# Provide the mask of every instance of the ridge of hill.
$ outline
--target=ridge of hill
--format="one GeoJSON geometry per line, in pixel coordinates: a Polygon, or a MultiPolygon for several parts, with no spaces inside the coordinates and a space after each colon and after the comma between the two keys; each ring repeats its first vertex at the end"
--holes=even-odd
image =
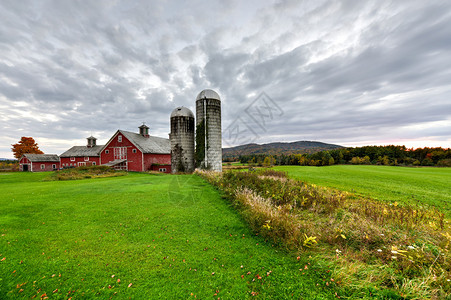
{"type": "Polygon", "coordinates": [[[264,144],[259,144],[253,143],[227,148],[223,148],[223,159],[230,159],[237,158],[241,155],[283,155],[309,153],[313,153],[326,150],[331,150],[339,148],[343,148],[343,146],[315,141],[297,141],[293,142],[276,142],[264,144]]]}

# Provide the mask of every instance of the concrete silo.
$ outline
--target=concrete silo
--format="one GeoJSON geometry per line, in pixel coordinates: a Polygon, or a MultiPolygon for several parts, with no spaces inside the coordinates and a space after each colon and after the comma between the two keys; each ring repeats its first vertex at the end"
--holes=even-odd
{"type": "Polygon", "coordinates": [[[187,107],[179,107],[174,109],[170,117],[171,130],[170,134],[171,152],[171,169],[172,173],[181,172],[193,172],[195,167],[194,160],[194,138],[195,122],[193,113],[187,107]]]}
{"type": "Polygon", "coordinates": [[[196,152],[195,154],[196,166],[200,168],[221,172],[222,170],[222,147],[221,124],[221,101],[219,96],[214,90],[206,89],[199,93],[196,99],[196,152]]]}

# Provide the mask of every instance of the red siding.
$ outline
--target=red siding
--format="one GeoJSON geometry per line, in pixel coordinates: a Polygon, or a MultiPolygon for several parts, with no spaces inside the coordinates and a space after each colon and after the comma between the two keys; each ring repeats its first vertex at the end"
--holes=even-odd
{"type": "Polygon", "coordinates": [[[65,168],[70,167],[77,167],[83,165],[89,166],[93,165],[93,162],[95,162],[95,165],[100,165],[100,157],[96,156],[90,156],[89,158],[88,156],[88,161],[85,160],[85,157],[72,157],[75,159],[71,161],[71,157],[61,157],[60,159],[61,163],[61,167],[65,168]]]}
{"type": "Polygon", "coordinates": [[[171,171],[171,155],[169,154],[144,154],[144,164],[145,170],[153,170],[157,171],[161,168],[165,168],[166,170],[165,174],[166,173],[170,173],[171,171]]]}
{"type": "Polygon", "coordinates": [[[154,164],[156,165],[151,165],[149,170],[162,172],[167,173],[171,173],[171,165],[160,165],[154,164]]]}
{"type": "Polygon", "coordinates": [[[126,149],[125,153],[125,157],[123,157],[127,159],[127,170],[132,171],[143,172],[142,159],[142,152],[126,138],[121,134],[116,133],[113,139],[109,142],[101,153],[101,163],[104,164],[115,160],[115,148],[125,148],[126,149]],[[120,143],[118,140],[118,136],[122,136],[122,140],[120,143]],[[132,153],[134,149],[137,153],[132,153]],[[108,151],[110,153],[105,153],[108,151]]]}
{"type": "Polygon", "coordinates": [[[22,157],[20,161],[20,164],[28,164],[31,162],[27,159],[29,158],[23,157],[22,157]]]}
{"type": "Polygon", "coordinates": [[[60,166],[60,163],[58,162],[33,162],[32,165],[32,170],[33,172],[50,171],[58,170],[60,166]],[[55,168],[52,167],[55,165],[55,168]],[[43,165],[43,169],[42,167],[43,165]]]}
{"type": "Polygon", "coordinates": [[[24,167],[22,166],[26,165],[29,167],[27,167],[28,169],[26,170],[31,171],[31,163],[26,157],[22,157],[19,163],[19,171],[23,171],[24,167]]]}

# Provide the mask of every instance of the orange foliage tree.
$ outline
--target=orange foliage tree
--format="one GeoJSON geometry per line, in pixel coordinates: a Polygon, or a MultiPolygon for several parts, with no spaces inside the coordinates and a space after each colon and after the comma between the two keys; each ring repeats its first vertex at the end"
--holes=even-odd
{"type": "Polygon", "coordinates": [[[23,154],[43,154],[43,152],[39,149],[38,145],[32,137],[22,137],[20,141],[17,143],[12,145],[12,150],[16,158],[19,159],[21,158],[23,154]]]}

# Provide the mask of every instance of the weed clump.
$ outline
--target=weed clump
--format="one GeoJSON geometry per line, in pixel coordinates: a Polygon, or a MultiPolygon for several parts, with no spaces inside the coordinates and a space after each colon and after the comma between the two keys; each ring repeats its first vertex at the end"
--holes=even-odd
{"type": "Polygon", "coordinates": [[[263,169],[249,172],[225,172],[221,174],[210,172],[197,172],[205,179],[223,191],[239,210],[255,232],[274,243],[294,251],[315,256],[319,260],[324,260],[334,265],[335,276],[354,297],[359,296],[358,291],[371,289],[389,290],[402,297],[413,298],[437,298],[451,296],[451,257],[449,253],[451,241],[451,230],[443,213],[433,208],[429,209],[395,203],[387,203],[328,188],[321,187],[288,178],[284,172],[263,169]]]}
{"type": "Polygon", "coordinates": [[[80,167],[60,170],[53,173],[51,175],[47,180],[53,181],[68,180],[75,180],[95,178],[114,177],[127,175],[127,172],[123,171],[118,171],[107,166],[82,166],[80,167]]]}

